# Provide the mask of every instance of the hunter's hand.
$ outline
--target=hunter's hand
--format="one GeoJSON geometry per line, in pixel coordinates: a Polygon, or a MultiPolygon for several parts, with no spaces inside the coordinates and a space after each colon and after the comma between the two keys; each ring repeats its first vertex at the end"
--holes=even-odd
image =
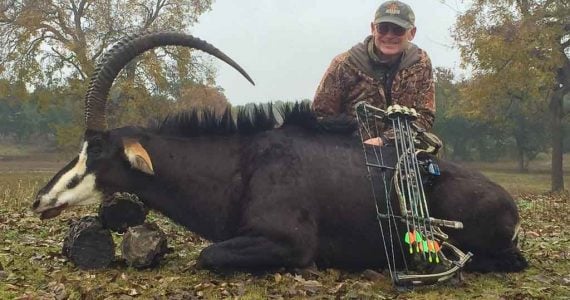
{"type": "Polygon", "coordinates": [[[376,138],[371,138],[364,141],[365,144],[381,147],[384,145],[383,140],[379,137],[374,137],[376,138]]]}

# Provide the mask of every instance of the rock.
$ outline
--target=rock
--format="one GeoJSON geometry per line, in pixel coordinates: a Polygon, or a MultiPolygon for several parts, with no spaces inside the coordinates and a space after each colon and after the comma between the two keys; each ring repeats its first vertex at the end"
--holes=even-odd
{"type": "Polygon", "coordinates": [[[127,193],[115,193],[103,201],[99,208],[99,216],[103,225],[103,226],[116,232],[122,233],[126,232],[129,227],[140,225],[144,223],[148,212],[148,210],[136,195],[127,193]]]}
{"type": "Polygon", "coordinates": [[[164,233],[155,223],[146,223],[144,224],[129,228],[125,234],[121,244],[122,256],[126,261],[128,265],[137,268],[144,268],[156,266],[160,260],[168,251],[166,235],[164,233]]]}
{"type": "Polygon", "coordinates": [[[78,267],[82,269],[96,269],[108,267],[114,259],[115,255],[115,246],[110,230],[104,229],[98,217],[93,216],[86,216],[72,223],[63,243],[62,254],[78,267]]]}

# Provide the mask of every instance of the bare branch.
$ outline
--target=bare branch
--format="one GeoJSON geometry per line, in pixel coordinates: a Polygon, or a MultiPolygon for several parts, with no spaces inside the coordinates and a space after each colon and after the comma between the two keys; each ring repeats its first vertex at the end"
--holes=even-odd
{"type": "Polygon", "coordinates": [[[44,29],[49,32],[55,36],[54,38],[59,41],[65,44],[69,42],[69,40],[62,35],[60,31],[59,31],[51,25],[50,24],[42,23],[38,27],[44,29]]]}
{"type": "Polygon", "coordinates": [[[32,53],[32,49],[34,49],[37,45],[50,38],[51,38],[50,36],[46,36],[45,33],[41,33],[43,34],[39,37],[30,41],[29,45],[26,50],[25,53],[27,55],[31,55],[32,53]]]}
{"type": "Polygon", "coordinates": [[[524,16],[529,16],[530,14],[530,5],[528,1],[529,0],[516,0],[517,5],[521,14],[524,16]]]}
{"type": "Polygon", "coordinates": [[[161,10],[168,4],[166,0],[157,0],[156,4],[154,8],[154,9],[147,10],[147,15],[145,21],[144,20],[143,30],[149,28],[159,16],[161,10]]]}
{"type": "Polygon", "coordinates": [[[84,15],[85,10],[86,0],[81,0],[78,7],[75,8],[74,13],[74,23],[76,38],[81,44],[85,44],[85,38],[84,33],[81,26],[81,20],[84,15]]]}
{"type": "Polygon", "coordinates": [[[56,6],[53,6],[55,13],[56,22],[63,33],[72,37],[73,37],[73,33],[71,29],[69,28],[67,23],[66,20],[65,12],[60,8],[56,6]]]}
{"type": "Polygon", "coordinates": [[[15,3],[15,0],[12,0],[8,2],[7,0],[0,2],[0,13],[5,13],[9,8],[14,7],[15,3]]]}
{"type": "Polygon", "coordinates": [[[94,53],[94,54],[91,59],[93,60],[91,61],[97,61],[100,56],[102,55],[106,48],[109,44],[110,39],[113,35],[111,31],[107,32],[106,32],[101,39],[101,45],[94,53]]]}
{"type": "Polygon", "coordinates": [[[87,79],[86,75],[84,73],[81,68],[79,64],[78,64],[73,60],[73,56],[70,56],[68,57],[61,53],[56,49],[52,47],[51,49],[61,60],[70,64],[77,70],[83,80],[87,79]]]}

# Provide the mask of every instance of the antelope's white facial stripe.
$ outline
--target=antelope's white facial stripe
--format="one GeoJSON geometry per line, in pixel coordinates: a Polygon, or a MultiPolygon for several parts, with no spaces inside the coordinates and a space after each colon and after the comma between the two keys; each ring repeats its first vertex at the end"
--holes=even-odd
{"type": "Polygon", "coordinates": [[[61,193],[58,198],[57,203],[61,204],[66,203],[70,206],[77,205],[84,205],[98,203],[98,201],[102,199],[101,193],[95,190],[95,175],[90,174],[83,177],[78,185],[71,189],[66,190],[61,193]]]}
{"type": "Polygon", "coordinates": [[[49,191],[49,192],[41,196],[40,204],[37,210],[39,212],[65,204],[69,206],[78,205],[84,205],[97,203],[103,198],[102,193],[95,189],[95,184],[96,178],[94,174],[86,174],[87,168],[86,164],[87,160],[87,147],[88,143],[84,142],[76,164],[59,178],[49,191]],[[78,184],[71,184],[74,180],[78,184]]]}

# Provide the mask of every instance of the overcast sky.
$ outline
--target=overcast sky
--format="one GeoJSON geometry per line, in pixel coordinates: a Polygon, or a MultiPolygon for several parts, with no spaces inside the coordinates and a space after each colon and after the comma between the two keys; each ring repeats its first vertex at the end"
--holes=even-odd
{"type": "MultiPolygon", "coordinates": [[[[280,100],[289,101],[305,99],[311,99],[324,72],[334,56],[347,50],[370,34],[370,25],[376,9],[384,1],[372,0],[215,0],[211,11],[201,16],[198,23],[192,30],[192,34],[208,41],[226,53],[242,66],[257,84],[253,86],[234,70],[222,63],[215,62],[218,71],[217,84],[224,88],[226,96],[232,104],[237,105],[253,102],[266,102],[280,100]]],[[[413,42],[427,51],[431,58],[434,67],[441,66],[459,70],[459,53],[453,46],[450,29],[462,7],[459,0],[407,0],[416,15],[417,34],[413,42]]]]}

